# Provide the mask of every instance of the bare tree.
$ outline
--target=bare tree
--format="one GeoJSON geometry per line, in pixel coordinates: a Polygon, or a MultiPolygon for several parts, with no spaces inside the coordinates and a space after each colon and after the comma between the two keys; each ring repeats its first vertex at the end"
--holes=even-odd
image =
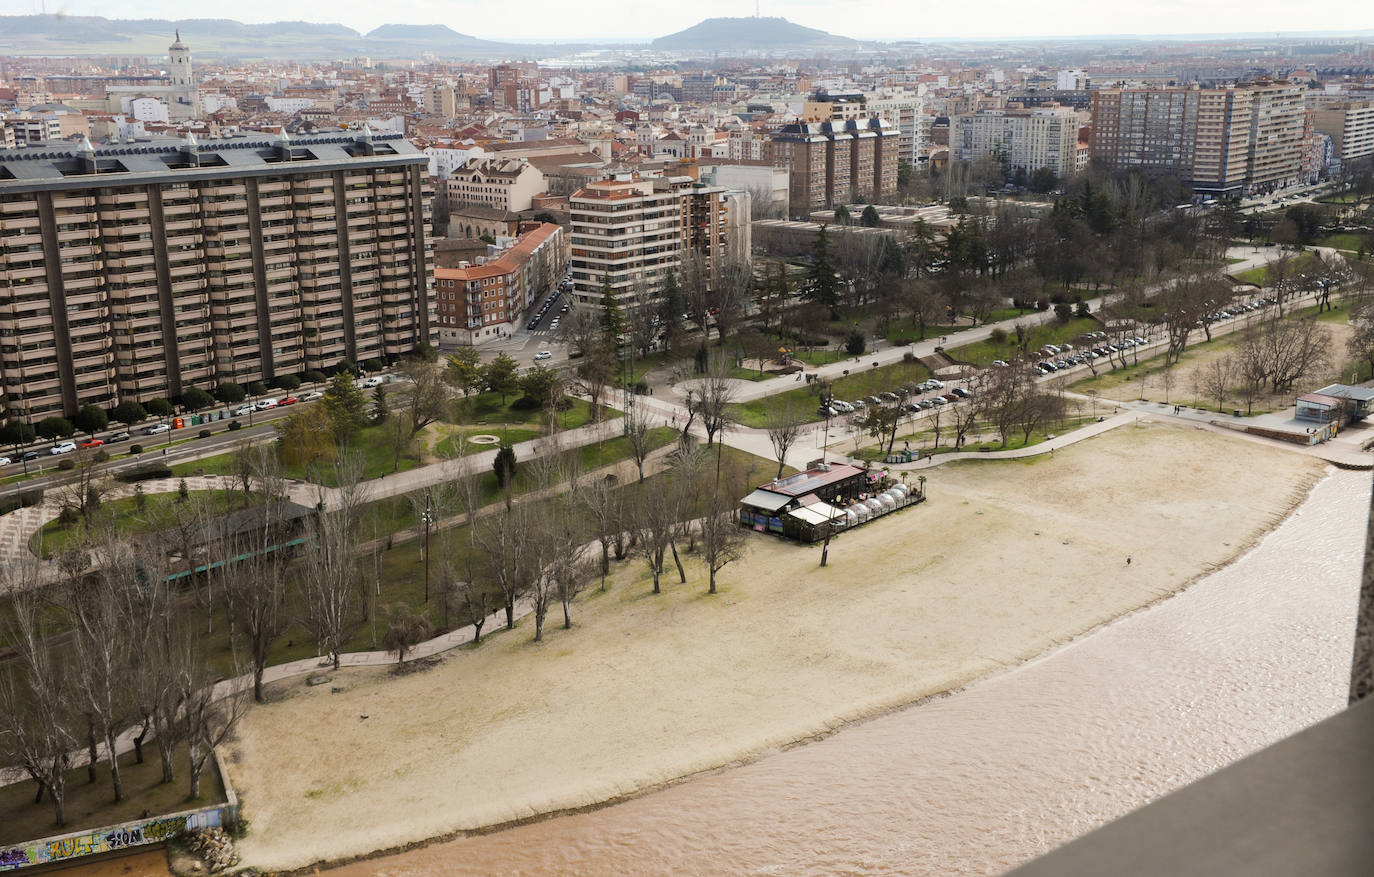
{"type": "Polygon", "coordinates": [[[716,356],[711,359],[706,375],[701,379],[694,395],[689,394],[686,401],[690,414],[699,415],[706,431],[708,448],[714,443],[716,437],[728,427],[730,420],[729,406],[736,394],[735,382],[730,376],[729,363],[722,357],[716,356]]]}
{"type": "Polygon", "coordinates": [[[678,522],[677,492],[670,488],[657,490],[640,489],[636,495],[631,517],[635,527],[634,550],[648,564],[653,580],[653,594],[661,594],[660,580],[666,555],[676,533],[678,522]]]}
{"type": "Polygon", "coordinates": [[[357,597],[359,572],[353,552],[367,491],[361,480],[362,462],[359,456],[351,454],[341,457],[336,464],[338,479],[337,502],[334,510],[319,510],[315,524],[315,538],[309,542],[299,571],[307,601],[306,623],[315,636],[319,651],[329,656],[335,670],[339,669],[341,650],[349,635],[354,601],[357,597]]]}
{"type": "Polygon", "coordinates": [[[187,670],[180,677],[179,703],[181,719],[188,752],[189,801],[200,799],[200,782],[206,766],[216,748],[228,740],[248,707],[249,701],[246,690],[230,688],[217,697],[213,675],[197,640],[188,637],[182,644],[187,653],[179,663],[187,670]]]}
{"type": "MultiPolygon", "coordinates": [[[[76,665],[79,669],[73,694],[79,699],[81,708],[88,718],[91,739],[104,743],[116,803],[125,797],[115,745],[116,738],[126,724],[130,709],[127,673],[134,630],[126,626],[120,607],[124,603],[119,589],[138,587],[138,574],[130,553],[121,551],[116,559],[108,549],[96,574],[75,579],[65,590],[62,598],[73,625],[76,665]]],[[[116,538],[111,531],[98,540],[108,545],[116,538]]]]}
{"type": "Polygon", "coordinates": [[[745,549],[745,533],[736,520],[736,507],[733,497],[727,495],[722,483],[723,449],[719,444],[716,449],[715,473],[705,511],[700,523],[703,559],[707,567],[709,577],[708,594],[717,594],[717,573],[726,565],[742,557],[745,549]]]}
{"type": "Polygon", "coordinates": [[[766,427],[778,464],[777,479],[782,477],[789,451],[800,438],[803,421],[799,414],[794,411],[789,400],[782,410],[770,413],[766,427]]]}
{"type": "Polygon", "coordinates": [[[1228,356],[1212,360],[1202,368],[1202,386],[1208,397],[1216,400],[1218,405],[1218,411],[1222,412],[1225,399],[1231,388],[1232,382],[1232,364],[1228,356]]]}
{"type": "Polygon", "coordinates": [[[622,422],[632,455],[637,467],[639,480],[643,482],[645,477],[644,468],[645,460],[652,449],[650,439],[650,416],[647,409],[635,394],[627,392],[622,422]]]}
{"type": "Polygon", "coordinates": [[[613,476],[608,475],[604,478],[591,480],[578,495],[588,520],[590,533],[597,541],[600,547],[600,556],[598,566],[602,592],[606,587],[606,579],[609,572],[611,546],[613,541],[623,538],[623,494],[616,484],[613,476]]]}
{"type": "Polygon", "coordinates": [[[287,558],[282,546],[290,526],[285,514],[285,487],[276,457],[265,446],[253,447],[249,456],[247,480],[258,485],[261,492],[260,505],[214,523],[209,544],[219,565],[215,568],[233,627],[231,631],[247,649],[254,679],[253,696],[258,703],[264,700],[262,679],[272,647],[289,625],[283,610],[287,558]]]}
{"type": "Polygon", "coordinates": [[[1282,319],[1275,315],[1264,321],[1248,333],[1240,346],[1242,358],[1250,360],[1262,369],[1274,393],[1287,392],[1299,380],[1312,372],[1330,366],[1331,331],[1311,317],[1282,319]]]}
{"type": "Polygon", "coordinates": [[[70,696],[71,682],[69,672],[53,652],[52,640],[34,589],[37,580],[36,569],[24,568],[17,577],[8,569],[6,586],[12,610],[9,635],[18,659],[10,672],[0,674],[0,750],[4,763],[20,765],[39,788],[34,802],[38,804],[46,791],[53,806],[57,826],[66,825],[65,803],[66,775],[76,740],[72,730],[75,720],[70,696]]]}

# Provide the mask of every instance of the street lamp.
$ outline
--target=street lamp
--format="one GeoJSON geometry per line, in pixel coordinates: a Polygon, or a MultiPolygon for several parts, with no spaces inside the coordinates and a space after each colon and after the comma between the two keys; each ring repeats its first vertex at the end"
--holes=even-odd
{"type": "Polygon", "coordinates": [[[424,557],[425,561],[425,592],[424,603],[429,603],[430,587],[430,528],[434,518],[431,502],[431,495],[426,493],[426,507],[423,513],[423,519],[425,527],[424,557]]]}

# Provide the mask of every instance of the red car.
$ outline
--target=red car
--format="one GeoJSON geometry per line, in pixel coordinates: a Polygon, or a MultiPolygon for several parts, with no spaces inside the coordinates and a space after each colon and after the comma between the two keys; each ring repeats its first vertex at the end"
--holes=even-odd
{"type": "Polygon", "coordinates": [[[278,405],[291,405],[297,403],[299,400],[297,396],[291,395],[293,396],[288,396],[282,399],[278,402],[278,405]]]}
{"type": "Polygon", "coordinates": [[[98,439],[92,439],[82,443],[80,447],[85,449],[101,447],[105,444],[104,440],[98,439]]]}

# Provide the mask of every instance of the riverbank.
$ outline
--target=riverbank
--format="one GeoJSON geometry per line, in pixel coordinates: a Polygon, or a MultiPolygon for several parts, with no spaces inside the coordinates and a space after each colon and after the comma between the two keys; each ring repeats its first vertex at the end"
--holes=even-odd
{"type": "Polygon", "coordinates": [[[817,567],[818,550],[757,536],[746,559],[723,570],[721,595],[705,597],[704,576],[689,569],[689,583],[652,598],[640,563],[621,567],[608,595],[593,595],[576,608],[573,631],[554,630],[537,646],[523,627],[472,650],[456,652],[433,669],[395,680],[376,670],[338,674],[342,693],[283,682],[280,701],[251,711],[230,760],[252,830],[241,847],[248,864],[281,870],[358,856],[424,839],[627,797],[697,772],[743,761],[992,674],[1163,597],[1238,555],[1293,508],[1322,471],[1320,463],[1296,454],[1193,430],[1152,424],[1123,428],[1044,458],[1024,462],[955,464],[930,473],[930,502],[836,540],[827,569],[817,567]]]}

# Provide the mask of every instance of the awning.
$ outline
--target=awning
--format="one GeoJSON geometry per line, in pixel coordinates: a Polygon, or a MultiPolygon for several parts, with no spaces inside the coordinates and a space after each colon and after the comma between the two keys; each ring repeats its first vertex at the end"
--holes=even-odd
{"type": "Polygon", "coordinates": [[[761,489],[756,489],[740,501],[742,505],[765,510],[771,512],[776,512],[793,501],[793,497],[761,489]]]}

